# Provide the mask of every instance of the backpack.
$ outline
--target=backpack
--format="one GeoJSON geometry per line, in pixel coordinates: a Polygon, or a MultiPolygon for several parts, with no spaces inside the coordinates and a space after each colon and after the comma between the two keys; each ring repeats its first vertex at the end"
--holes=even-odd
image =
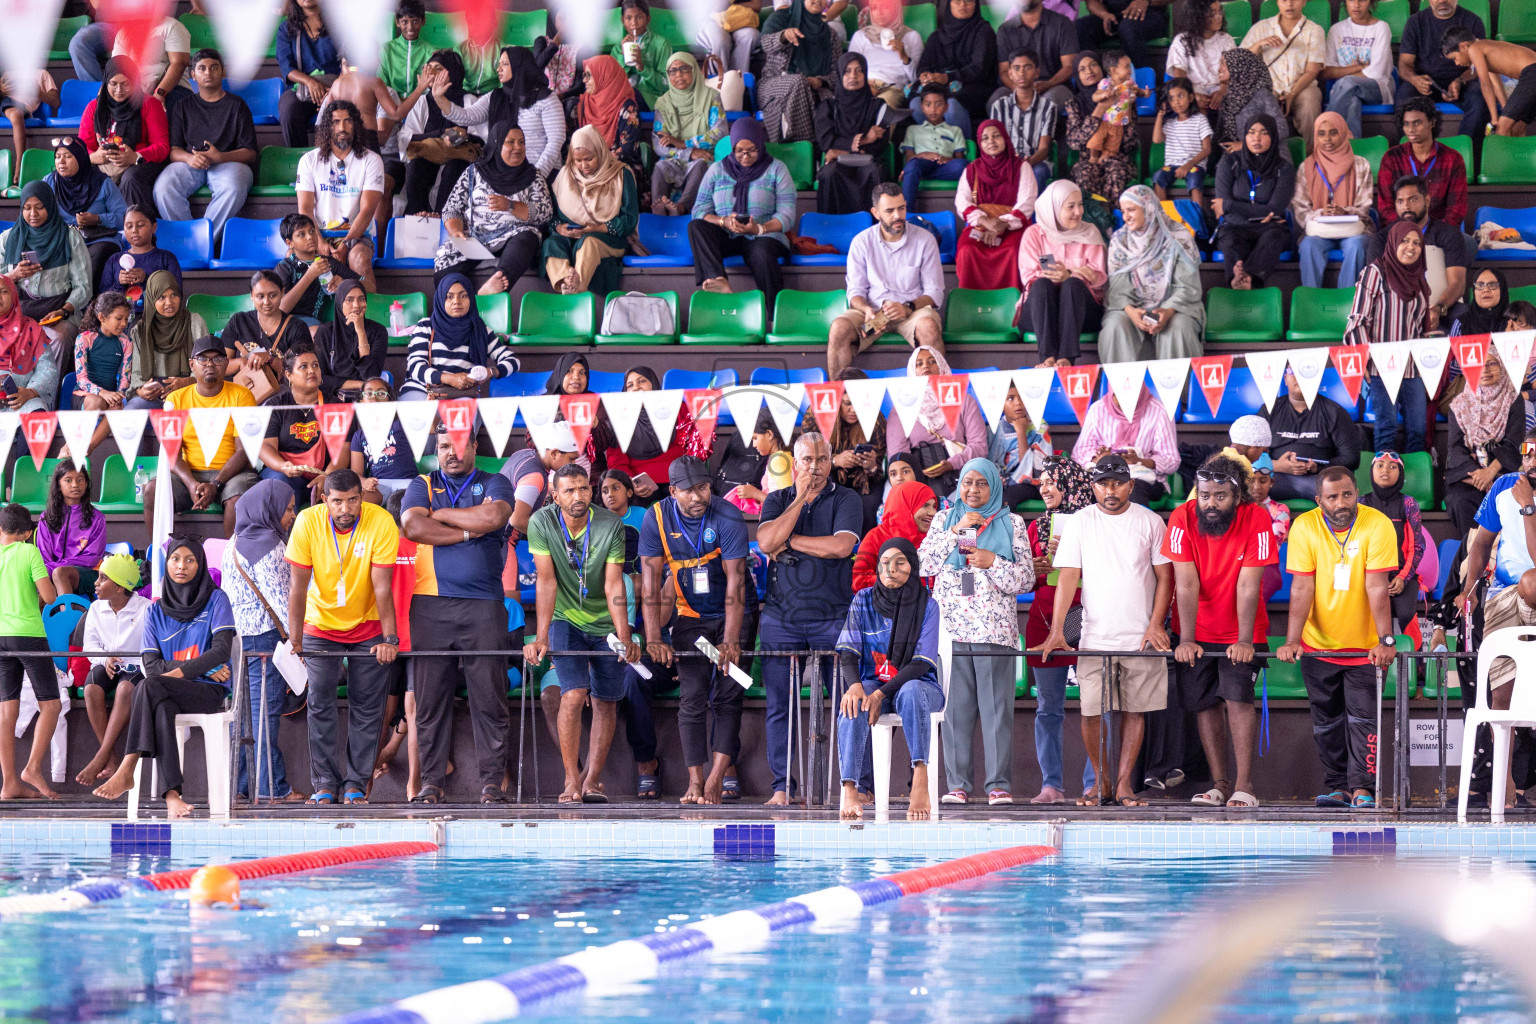
{"type": "Polygon", "coordinates": [[[1083,199],[1084,212],[1083,216],[1084,220],[1098,227],[1106,243],[1115,230],[1114,212],[1105,198],[1096,194],[1084,194],[1083,199]]]}
{"type": "Polygon", "coordinates": [[[671,308],[664,299],[639,292],[630,292],[606,302],[601,333],[605,335],[631,335],[671,337],[675,332],[675,323],[671,308]]]}

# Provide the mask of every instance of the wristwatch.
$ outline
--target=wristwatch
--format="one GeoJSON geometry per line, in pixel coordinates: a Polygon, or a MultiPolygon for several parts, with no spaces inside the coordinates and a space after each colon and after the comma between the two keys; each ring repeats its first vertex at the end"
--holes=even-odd
{"type": "Polygon", "coordinates": [[[1536,515],[1536,504],[1524,506],[1518,509],[1519,514],[1523,516],[1529,516],[1536,515]]]}
{"type": "Polygon", "coordinates": [[[398,635],[391,634],[381,637],[381,643],[398,647],[400,642],[398,635]]]}
{"type": "Polygon", "coordinates": [[[1388,647],[1395,648],[1396,644],[1396,637],[1392,635],[1384,635],[1378,637],[1378,645],[1388,647]]]}

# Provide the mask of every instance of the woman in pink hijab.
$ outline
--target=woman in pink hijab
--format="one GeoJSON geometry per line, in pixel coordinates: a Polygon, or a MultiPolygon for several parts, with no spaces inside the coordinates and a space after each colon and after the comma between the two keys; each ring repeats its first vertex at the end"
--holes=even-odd
{"type": "Polygon", "coordinates": [[[1035,223],[1025,229],[1019,251],[1019,267],[1023,296],[1015,322],[1025,331],[1034,333],[1041,366],[1071,365],[1080,354],[1079,340],[1082,333],[1099,331],[1107,279],[1107,253],[1105,241],[1097,227],[1084,219],[1083,195],[1077,184],[1063,178],[1048,185],[1034,207],[1035,223]]]}

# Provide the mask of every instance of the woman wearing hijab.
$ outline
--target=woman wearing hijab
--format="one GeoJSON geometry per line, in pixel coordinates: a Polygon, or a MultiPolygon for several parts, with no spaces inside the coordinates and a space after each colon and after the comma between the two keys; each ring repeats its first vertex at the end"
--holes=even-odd
{"type": "Polygon", "coordinates": [[[1035,223],[1024,230],[1018,253],[1018,269],[1023,292],[1016,324],[1035,336],[1041,366],[1071,365],[1080,354],[1081,333],[1099,330],[1107,281],[1107,254],[1102,234],[1096,226],[1083,220],[1083,191],[1072,181],[1058,180],[1047,186],[1035,207],[1035,223]]]}
{"type": "MultiPolygon", "coordinates": [[[[1417,225],[1402,218],[1390,228],[1382,257],[1367,265],[1355,285],[1354,298],[1341,343],[1365,346],[1373,343],[1417,339],[1438,326],[1438,318],[1430,303],[1430,287],[1426,277],[1423,236],[1417,225]]],[[[1411,361],[1398,388],[1395,403],[1373,363],[1368,381],[1370,408],[1374,417],[1374,446],[1376,451],[1425,452],[1427,396],[1423,381],[1411,361]],[[1398,413],[1402,414],[1406,436],[1403,448],[1396,447],[1398,413]]]]}
{"type": "Polygon", "coordinates": [[[1452,337],[1464,335],[1488,334],[1506,330],[1507,311],[1510,307],[1510,292],[1507,279],[1502,271],[1490,268],[1480,270],[1474,277],[1470,286],[1471,302],[1459,306],[1464,312],[1454,320],[1449,333],[1452,337]]]}
{"type": "MultiPolygon", "coordinates": [[[[878,513],[885,490],[883,485],[885,474],[882,464],[887,447],[887,424],[884,414],[877,411],[871,436],[866,435],[851,401],[844,393],[830,432],[825,435],[832,452],[832,481],[861,495],[863,508],[863,532],[868,533],[879,521],[878,513]]],[[[836,380],[841,381],[869,379],[864,371],[848,366],[837,374],[836,380]]],[[[808,411],[801,423],[801,432],[822,432],[815,415],[808,411]]]]}
{"type": "Polygon", "coordinates": [[[117,235],[123,227],[127,207],[117,185],[92,162],[84,143],[77,137],[65,136],[54,141],[60,143],[54,148],[55,169],[43,179],[54,189],[62,221],[75,226],[86,240],[92,263],[92,281],[98,281],[108,258],[121,250],[117,235]]]}
{"type": "Polygon", "coordinates": [[[488,144],[479,160],[461,176],[443,207],[443,228],[451,238],[472,238],[494,254],[494,259],[478,262],[465,258],[451,242],[445,241],[436,254],[433,277],[438,280],[452,272],[481,278],[483,293],[507,292],[536,264],[542,240],[541,232],[554,217],[553,203],[544,175],[527,158],[526,136],[514,121],[500,121],[490,130],[488,144]]]}
{"type": "Polygon", "coordinates": [[[1076,55],[1076,73],[1070,82],[1074,100],[1064,106],[1067,119],[1066,143],[1079,157],[1069,173],[1085,195],[1099,195],[1116,204],[1121,191],[1139,178],[1136,132],[1123,132],[1119,152],[1104,152],[1099,160],[1090,159],[1089,141],[1103,123],[1102,118],[1111,101],[1107,99],[1095,102],[1094,94],[1105,77],[1100,53],[1085,49],[1076,55]]]}
{"type": "Polygon", "coordinates": [[[1188,228],[1170,222],[1155,194],[1146,185],[1135,185],[1121,193],[1120,205],[1125,224],[1112,235],[1108,252],[1109,279],[1104,301],[1105,311],[1099,339],[1099,357],[1102,364],[1140,360],[1149,344],[1154,354],[1147,358],[1161,359],[1202,355],[1205,318],[1199,254],[1188,228]]]}
{"type": "MultiPolygon", "coordinates": [[[[587,356],[578,352],[569,352],[561,357],[545,384],[547,395],[591,394],[590,382],[591,370],[587,356]]],[[[617,441],[605,412],[600,406],[594,423],[578,461],[587,468],[592,478],[599,478],[607,469],[606,452],[617,448],[617,441]]],[[[632,373],[626,375],[626,390],[641,390],[638,378],[645,376],[632,373]]],[[[556,420],[563,419],[563,414],[557,412],[556,420]]],[[[643,378],[649,383],[650,378],[643,378]]]]}
{"type": "Polygon", "coordinates": [[[725,258],[742,256],[758,289],[764,291],[766,308],[771,310],[782,284],[781,262],[791,254],[786,232],[796,224],[796,190],[792,175],[782,161],[768,155],[766,133],[762,123],[752,118],[740,118],[730,127],[731,153],[710,166],[701,182],[689,225],[689,242],[694,255],[695,283],[705,291],[731,292],[724,265],[725,258]]]}
{"type": "Polygon", "coordinates": [[[640,201],[635,173],[614,155],[595,126],[585,125],[573,135],[567,162],[554,182],[555,228],[540,250],[547,278],[556,292],[571,295],[586,289],[602,297],[618,288],[627,240],[638,225],[640,201]]]}
{"type": "Polygon", "coordinates": [[[824,164],[817,175],[817,210],[826,214],[845,214],[869,210],[872,187],[884,179],[889,142],[889,129],[885,124],[891,109],[868,89],[865,60],[861,55],[849,53],[838,59],[833,78],[833,91],[818,103],[815,112],[815,140],[824,157],[824,164]]]}
{"type": "Polygon", "coordinates": [[[766,61],[758,79],[758,100],[769,143],[812,141],[816,127],[815,112],[818,95],[830,92],[837,62],[843,51],[842,42],[831,30],[823,16],[830,0],[791,0],[791,5],[777,9],[764,21],[759,42],[766,61]]]}
{"type": "Polygon", "coordinates": [[[848,50],[863,56],[867,63],[871,91],[886,102],[894,111],[908,108],[907,90],[917,84],[917,72],[925,47],[920,33],[903,23],[903,6],[900,0],[876,0],[868,5],[868,23],[850,38],[848,50]]]}
{"type": "Polygon", "coordinates": [[[211,334],[203,317],[189,310],[173,275],[167,271],[157,271],[150,275],[144,290],[145,313],[132,332],[134,354],[129,386],[136,394],[126,402],[126,408],[161,408],[165,395],[193,383],[190,366],[190,358],[193,341],[211,334]]]}
{"type": "Polygon", "coordinates": [[[0,271],[18,284],[23,311],[52,331],[62,352],[70,350],[77,330],[79,313],[91,299],[94,280],[90,254],[81,232],[62,218],[53,189],[41,179],[22,186],[20,220],[0,235],[4,266],[0,271]],[[21,259],[24,253],[36,254],[36,262],[21,259]],[[62,311],[63,319],[42,323],[62,311]]]}
{"type": "Polygon", "coordinates": [[[16,285],[8,276],[0,275],[0,374],[8,375],[16,384],[17,392],[5,400],[12,410],[21,413],[44,411],[53,408],[59,385],[58,364],[45,330],[23,312],[20,294],[16,285]]]}
{"type": "Polygon", "coordinates": [[[865,783],[865,761],[872,728],[889,701],[900,716],[913,770],[907,820],[927,820],[931,813],[928,767],[931,730],[930,715],[944,708],[945,694],[938,677],[939,611],[918,573],[918,551],[909,539],[898,537],[885,541],[878,550],[876,582],[855,594],[836,647],[841,659],[843,679],[851,681],[843,695],[837,723],[839,760],[842,783],[841,818],[858,820],[864,807],[858,791],[865,783]]]}
{"type": "Polygon", "coordinates": [[[957,188],[955,206],[967,227],[960,232],[956,257],[957,278],[961,288],[985,290],[1019,287],[1019,248],[1026,225],[1031,222],[1038,197],[1035,175],[1015,152],[1005,127],[999,120],[982,121],[978,131],[979,157],[967,167],[957,188]]]}
{"type": "Polygon", "coordinates": [[[1248,49],[1234,48],[1222,54],[1217,78],[1227,88],[1220,105],[1220,115],[1215,126],[1215,142],[1230,153],[1240,149],[1248,127],[1256,116],[1267,115],[1277,122],[1276,145],[1282,144],[1290,132],[1287,117],[1274,94],[1272,77],[1263,58],[1248,49]]]}
{"type": "MultiPolygon", "coordinates": [[[[637,182],[644,180],[640,146],[644,138],[644,129],[639,117],[638,98],[618,62],[611,57],[604,55],[590,58],[583,64],[582,77],[585,90],[578,104],[577,122],[580,127],[591,127],[598,133],[603,143],[618,161],[630,169],[637,182]]],[[[575,148],[576,142],[573,134],[570,148],[575,148]]]]}
{"type": "Polygon", "coordinates": [[[1221,220],[1215,243],[1222,254],[1224,274],[1229,288],[1245,290],[1264,287],[1264,282],[1277,266],[1282,252],[1291,244],[1291,235],[1285,216],[1295,191],[1295,172],[1274,118],[1267,114],[1255,115],[1244,129],[1241,148],[1222,157],[1217,167],[1215,210],[1221,220]]]}
{"type": "Polygon", "coordinates": [[[130,58],[119,55],[106,63],[99,95],[84,108],[78,131],[91,163],[116,182],[126,204],[154,208],[153,185],[167,165],[170,153],[168,123],[165,109],[159,98],[143,95],[140,71],[130,58]]]}
{"type": "Polygon", "coordinates": [[[1312,154],[1301,163],[1290,208],[1296,228],[1302,234],[1298,248],[1302,285],[1309,287],[1322,287],[1328,251],[1338,247],[1344,251],[1337,281],[1342,288],[1356,279],[1365,260],[1367,241],[1375,226],[1370,214],[1374,191],[1374,178],[1368,161],[1353,152],[1350,132],[1342,116],[1331,111],[1320,115],[1314,125],[1312,154]],[[1356,218],[1352,224],[1337,219],[1351,216],[1356,218]]]}
{"type": "Polygon", "coordinates": [[[866,532],[855,554],[852,583],[855,592],[874,586],[877,580],[878,556],[884,544],[893,539],[904,539],[916,546],[921,544],[934,517],[939,511],[938,499],[927,485],[914,481],[908,481],[894,487],[885,501],[885,512],[881,523],[866,532]]]}
{"type": "Polygon", "coordinates": [[[495,127],[505,124],[519,127],[524,134],[526,161],[546,177],[558,167],[567,132],[563,109],[531,50],[521,46],[506,46],[500,52],[495,67],[500,86],[459,106],[445,94],[434,99],[449,122],[466,127],[476,136],[490,131],[485,152],[491,152],[501,136],[495,127]]]}
{"type": "Polygon", "coordinates": [[[478,392],[486,380],[507,376],[518,371],[520,362],[503,336],[490,332],[480,315],[474,299],[473,285],[463,274],[448,274],[437,283],[431,313],[411,327],[407,363],[408,378],[402,386],[399,397],[401,401],[422,400],[431,397],[456,397],[458,392],[478,392]],[[477,367],[484,371],[483,376],[472,373],[477,367]]]}
{"type": "Polygon", "coordinates": [[[651,177],[652,213],[674,216],[691,212],[704,175],[714,158],[714,146],[730,130],[720,93],[708,86],[695,58],[684,50],[672,55],[666,67],[668,90],[655,102],[652,144],[657,159],[651,177]]]}
{"type": "Polygon", "coordinates": [[[917,64],[918,84],[935,83],[946,87],[952,96],[946,120],[962,129],[968,137],[972,135],[971,126],[985,118],[987,104],[998,83],[997,73],[998,59],[996,32],[981,12],[981,0],[935,0],[937,11],[937,29],[926,41],[917,64]]]}
{"type": "Polygon", "coordinates": [[[1031,591],[1035,577],[1026,524],[1004,506],[1000,470],[987,458],[975,458],[965,464],[948,511],[935,517],[920,548],[921,575],[935,578],[932,591],[953,644],[950,666],[949,706],[943,728],[947,790],[943,803],[965,804],[973,787],[972,738],[980,718],[989,804],[1011,804],[1011,748],[1015,685],[1014,661],[1019,649],[1017,595],[1031,591]]]}
{"type": "MultiPolygon", "coordinates": [[[[966,391],[955,427],[951,428],[931,387],[922,390],[909,435],[901,429],[904,419],[898,411],[892,428],[887,433],[887,457],[911,451],[920,467],[920,476],[939,497],[946,497],[955,486],[958,471],[970,461],[985,459],[989,444],[989,436],[984,418],[974,396],[966,391]]],[[[913,350],[907,365],[907,377],[948,375],[952,372],[943,355],[929,346],[921,345],[913,350]]]]}
{"type": "Polygon", "coordinates": [[[405,212],[407,216],[440,211],[445,199],[471,162],[471,154],[483,151],[484,125],[472,132],[451,120],[446,111],[466,104],[465,67],[462,57],[454,50],[435,51],[422,72],[430,76],[432,100],[415,106],[401,127],[401,141],[406,147],[406,162],[402,189],[406,200],[405,212]],[[438,187],[438,206],[432,206],[431,195],[434,186],[438,187]]]}
{"type": "Polygon", "coordinates": [[[579,59],[576,47],[568,41],[564,31],[565,13],[552,10],[547,11],[545,33],[534,41],[533,51],[537,65],[543,72],[556,98],[563,101],[575,91],[579,59]]]}
{"type": "Polygon", "coordinates": [[[236,791],[244,798],[298,802],[305,798],[291,791],[281,750],[276,742],[287,683],[262,654],[270,654],[286,633],[285,624],[273,616],[285,616],[291,583],[290,568],[284,556],[287,537],[298,512],[293,490],[280,480],[262,480],[243,493],[237,506],[234,536],[224,549],[221,566],[221,587],[230,603],[234,624],[241,637],[250,691],[242,725],[243,735],[258,740],[252,748],[243,747],[236,791]]]}
{"type": "MultiPolygon", "coordinates": [[[[1450,403],[1445,479],[1445,503],[1457,537],[1465,539],[1474,524],[1476,513],[1493,482],[1506,473],[1517,471],[1521,461],[1520,450],[1525,434],[1525,412],[1515,380],[1506,372],[1496,348],[1489,345],[1478,389],[1464,388],[1450,403]]],[[[1450,579],[1459,583],[1459,574],[1452,572],[1450,579]]],[[[1458,552],[1458,566],[1465,552],[1458,552]]]]}
{"type": "MultiPolygon", "coordinates": [[[[627,450],[619,448],[614,437],[605,450],[607,469],[624,472],[633,480],[637,505],[648,506],[666,496],[671,464],[678,458],[688,454],[707,462],[713,453],[713,436],[705,439],[696,428],[685,404],[679,409],[669,446],[663,447],[647,411],[641,411],[627,450]]],[[[626,372],[623,389],[627,392],[662,391],[662,379],[651,367],[634,366],[626,372]]],[[[601,426],[612,435],[604,412],[601,426]]],[[[596,442],[592,445],[595,456],[596,442]]]]}
{"type": "Polygon", "coordinates": [[[1389,449],[1377,453],[1371,465],[1371,491],[1360,497],[1360,504],[1380,511],[1391,520],[1396,534],[1399,555],[1398,564],[1388,579],[1388,592],[1391,602],[1394,633],[1401,632],[1413,638],[1413,649],[1419,649],[1422,637],[1417,621],[1420,588],[1418,572],[1425,550],[1421,511],[1415,498],[1403,492],[1405,481],[1405,466],[1401,456],[1389,449]]]}
{"type": "Polygon", "coordinates": [[[177,714],[212,714],[223,710],[230,698],[232,675],[229,661],[236,629],[229,598],[214,586],[199,539],[172,536],[167,542],[163,596],[145,614],[141,659],[145,679],[135,690],[126,734],[126,753],[115,774],[94,791],[99,798],[118,799],[134,785],[139,759],[149,756],[157,760],[159,787],[170,818],[188,818],[194,809],[181,795],[182,777],[175,723],[177,714]]]}
{"type": "Polygon", "coordinates": [[[339,401],[356,401],[365,383],[383,373],[388,349],[388,334],[385,327],[367,318],[367,294],[359,280],[348,278],[341,281],[335,294],[331,322],[321,326],[314,336],[314,348],[320,364],[320,388],[325,394],[334,396],[339,401]]]}

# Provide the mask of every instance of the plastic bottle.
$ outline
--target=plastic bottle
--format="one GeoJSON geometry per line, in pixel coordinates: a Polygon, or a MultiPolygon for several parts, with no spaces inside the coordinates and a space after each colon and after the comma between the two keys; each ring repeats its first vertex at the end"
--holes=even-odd
{"type": "MultiPolygon", "coordinates": [[[[318,276],[318,282],[323,290],[329,291],[334,275],[332,271],[328,269],[318,276]]],[[[323,257],[317,257],[314,262],[318,262],[323,257]]]]}
{"type": "Polygon", "coordinates": [[[146,489],[151,477],[148,471],[144,467],[140,466],[136,468],[134,475],[134,484],[135,502],[142,505],[144,501],[144,497],[146,489]]]}
{"type": "Polygon", "coordinates": [[[405,319],[403,303],[397,299],[390,304],[389,311],[390,334],[397,337],[406,335],[408,328],[405,319]]]}

